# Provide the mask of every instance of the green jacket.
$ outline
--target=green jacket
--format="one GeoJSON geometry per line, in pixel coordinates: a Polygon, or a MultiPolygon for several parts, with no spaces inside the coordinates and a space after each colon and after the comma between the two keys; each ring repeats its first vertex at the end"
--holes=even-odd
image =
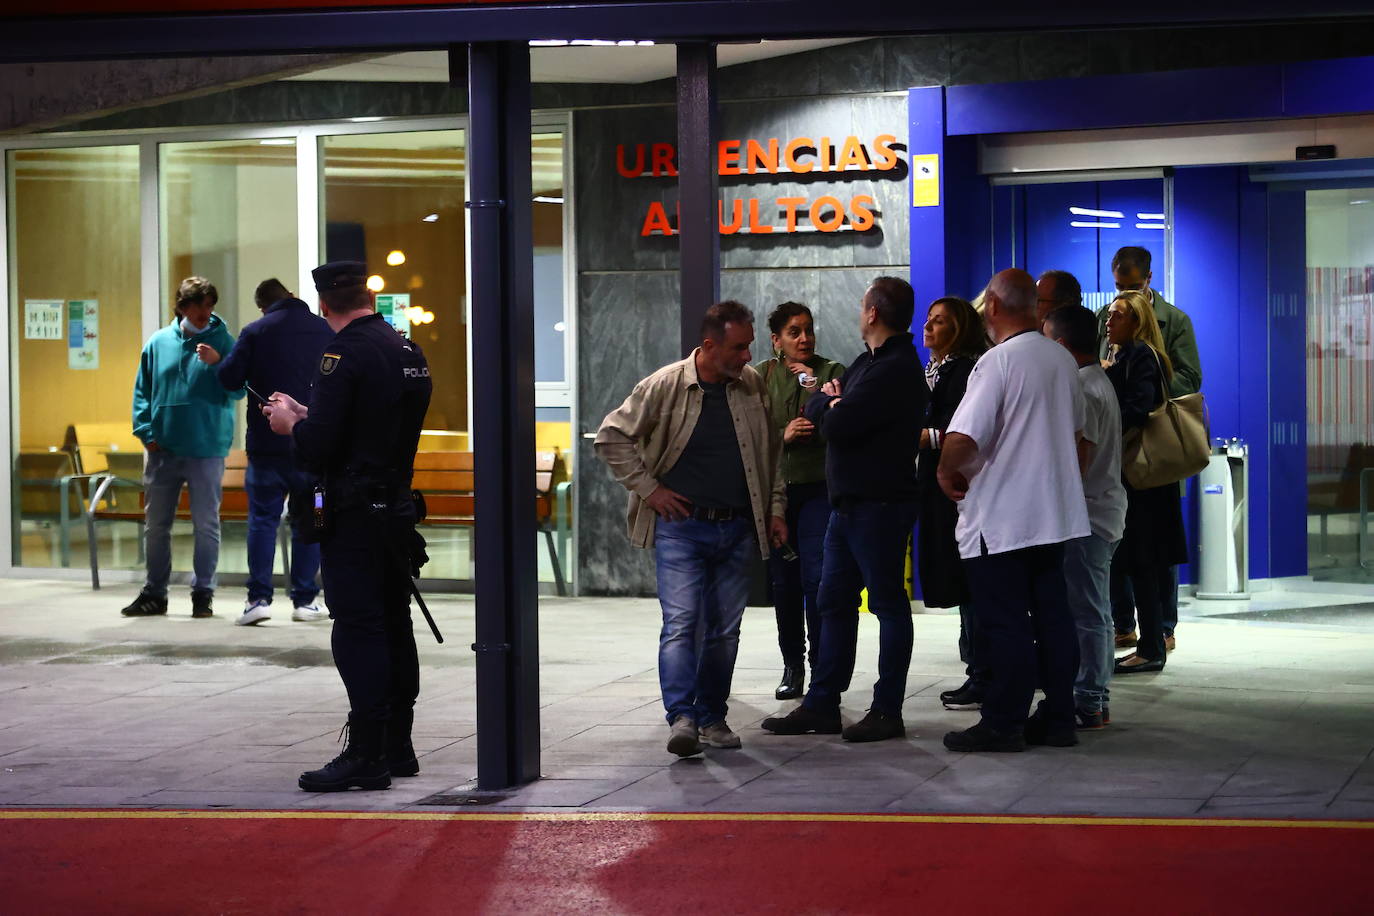
{"type": "Polygon", "coordinates": [[[133,395],[133,432],[144,443],[152,442],[173,455],[203,458],[222,458],[228,455],[234,429],[233,402],[244,397],[245,391],[225,392],[217,378],[217,366],[207,365],[196,356],[196,344],[206,343],[226,357],[236,342],[222,319],[213,313],[207,328],[189,338],[184,337],[178,320],[157,331],[143,347],[133,395]]]}
{"type": "MultiPolygon", "coordinates": [[[[1170,397],[1177,397],[1201,391],[1202,374],[1196,338],[1191,320],[1187,314],[1170,303],[1156,290],[1151,290],[1153,297],[1153,306],[1163,339],[1166,353],[1173,367],[1173,374],[1170,384],[1170,397]]],[[[1106,359],[1109,346],[1107,341],[1106,322],[1111,303],[1098,311],[1100,356],[1106,359]]]]}
{"type": "MultiPolygon", "coordinates": [[[[781,442],[782,433],[790,422],[801,415],[801,408],[814,391],[827,382],[843,375],[846,368],[841,364],[815,355],[806,362],[811,374],[818,378],[817,388],[812,390],[803,389],[780,355],[757,362],[753,367],[764,379],[770,402],[770,418],[781,442]]],[[[782,470],[785,483],[789,485],[825,481],[825,441],[818,434],[807,443],[794,443],[783,447],[782,470]]]]}

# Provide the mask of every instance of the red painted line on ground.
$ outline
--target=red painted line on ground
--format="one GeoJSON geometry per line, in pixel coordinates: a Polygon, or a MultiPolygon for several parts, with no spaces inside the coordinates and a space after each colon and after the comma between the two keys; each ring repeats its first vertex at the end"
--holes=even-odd
{"type": "Polygon", "coordinates": [[[1238,821],[1165,823],[1152,820],[957,817],[944,821],[896,816],[730,815],[708,820],[660,815],[606,817],[453,815],[344,815],[315,812],[5,812],[0,838],[0,895],[5,913],[99,912],[106,913],[292,912],[411,913],[683,912],[1058,913],[1104,909],[1119,913],[1369,912],[1367,894],[1356,878],[1374,858],[1374,831],[1336,822],[1298,823],[1288,830],[1238,821]]]}

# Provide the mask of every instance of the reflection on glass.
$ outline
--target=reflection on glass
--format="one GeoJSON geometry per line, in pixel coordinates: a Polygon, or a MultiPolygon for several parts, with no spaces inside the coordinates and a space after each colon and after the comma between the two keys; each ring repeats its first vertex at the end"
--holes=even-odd
{"type": "MultiPolygon", "coordinates": [[[[13,456],[15,532],[13,563],[25,566],[85,565],[87,555],[86,529],[80,507],[85,485],[75,474],[100,472],[121,459],[131,459],[141,471],[141,450],[131,434],[130,389],[141,351],[138,152],[134,146],[12,151],[7,163],[12,192],[9,227],[12,261],[11,361],[14,368],[15,452],[13,456]]],[[[99,531],[101,563],[107,566],[139,566],[136,526],[105,525],[99,531]]],[[[124,495],[137,507],[137,494],[124,495]]]]}
{"type": "Polygon", "coordinates": [[[1309,565],[1314,572],[1333,569],[1336,576],[1360,575],[1360,561],[1370,562],[1371,546],[1366,538],[1364,559],[1357,530],[1363,481],[1365,494],[1374,493],[1374,303],[1374,187],[1307,191],[1307,441],[1308,445],[1309,565]]]}

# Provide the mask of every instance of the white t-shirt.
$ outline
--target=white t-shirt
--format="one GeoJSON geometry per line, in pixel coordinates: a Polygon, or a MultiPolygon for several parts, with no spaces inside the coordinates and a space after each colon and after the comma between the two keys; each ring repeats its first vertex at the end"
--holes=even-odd
{"type": "Polygon", "coordinates": [[[973,368],[965,395],[946,431],[972,437],[978,448],[976,466],[965,471],[971,474],[969,490],[960,505],[956,532],[961,558],[981,557],[983,541],[989,555],[1065,541],[1090,534],[1084,491],[1077,463],[1077,435],[1085,423],[1084,397],[1075,361],[1065,348],[1034,330],[1016,335],[989,350],[973,368]]]}
{"type": "Polygon", "coordinates": [[[1085,440],[1093,443],[1090,462],[1083,477],[1083,486],[1092,533],[1109,542],[1120,540],[1124,531],[1126,508],[1126,492],[1121,483],[1122,441],[1119,404],[1112,384],[1099,364],[1093,363],[1078,368],[1084,396],[1086,417],[1082,433],[1085,440]]]}

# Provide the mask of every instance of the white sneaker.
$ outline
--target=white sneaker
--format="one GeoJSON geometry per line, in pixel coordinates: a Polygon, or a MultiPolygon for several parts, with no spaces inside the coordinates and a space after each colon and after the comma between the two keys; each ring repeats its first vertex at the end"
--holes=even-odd
{"type": "Polygon", "coordinates": [[[698,730],[694,721],[686,715],[679,715],[671,725],[671,736],[667,744],[667,751],[681,757],[688,757],[701,752],[701,745],[698,739],[698,730]]]}
{"type": "Polygon", "coordinates": [[[713,748],[730,749],[740,748],[742,744],[741,740],[737,734],[733,732],[725,721],[722,720],[700,729],[700,738],[701,742],[713,748]]]}
{"type": "Polygon", "coordinates": [[[292,613],[292,620],[299,622],[308,622],[328,619],[329,613],[327,609],[314,604],[308,605],[300,605],[295,607],[292,613]]]}
{"type": "Polygon", "coordinates": [[[244,611],[240,617],[236,619],[235,624],[241,626],[248,626],[255,625],[270,618],[269,603],[264,600],[246,602],[244,611]]]}

